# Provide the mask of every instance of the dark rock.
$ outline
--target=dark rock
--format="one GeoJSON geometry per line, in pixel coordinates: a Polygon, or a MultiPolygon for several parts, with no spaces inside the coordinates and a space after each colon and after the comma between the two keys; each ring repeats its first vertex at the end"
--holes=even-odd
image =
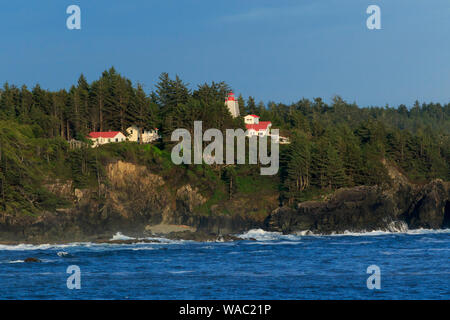
{"type": "Polygon", "coordinates": [[[282,207],[275,210],[266,218],[265,225],[266,230],[288,233],[299,232],[308,230],[319,234],[341,233],[345,231],[360,232],[377,230],[398,231],[406,224],[410,229],[419,228],[431,228],[436,229],[443,228],[450,220],[449,206],[450,196],[450,187],[441,180],[436,180],[422,187],[417,187],[407,184],[399,184],[390,189],[362,186],[349,189],[338,190],[327,202],[313,201],[300,203],[296,209],[286,207],[282,207]]]}
{"type": "Polygon", "coordinates": [[[23,261],[26,263],[37,263],[41,262],[41,260],[33,257],[28,257],[30,258],[27,258],[23,261]]]}
{"type": "Polygon", "coordinates": [[[420,228],[437,229],[445,227],[448,222],[449,216],[448,212],[450,199],[450,189],[447,184],[440,180],[435,180],[425,186],[419,191],[409,209],[402,216],[411,228],[420,228]]]}
{"type": "Polygon", "coordinates": [[[167,237],[168,239],[177,240],[188,240],[200,242],[221,241],[232,241],[243,240],[241,239],[231,235],[219,235],[212,233],[208,233],[199,231],[195,232],[188,231],[185,231],[181,232],[173,232],[168,234],[167,237]]]}
{"type": "Polygon", "coordinates": [[[443,228],[450,228],[450,201],[449,199],[446,203],[444,217],[443,228]]]}

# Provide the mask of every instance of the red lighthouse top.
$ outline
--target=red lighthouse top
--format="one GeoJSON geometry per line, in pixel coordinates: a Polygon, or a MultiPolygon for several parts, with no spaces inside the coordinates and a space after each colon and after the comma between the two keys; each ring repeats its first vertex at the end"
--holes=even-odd
{"type": "Polygon", "coordinates": [[[229,92],[228,94],[227,101],[235,101],[235,97],[233,92],[229,92]]]}

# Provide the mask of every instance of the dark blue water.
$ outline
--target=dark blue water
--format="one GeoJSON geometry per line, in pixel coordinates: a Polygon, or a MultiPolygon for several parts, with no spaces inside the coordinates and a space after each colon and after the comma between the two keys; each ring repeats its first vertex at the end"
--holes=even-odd
{"type": "Polygon", "coordinates": [[[330,236],[286,236],[258,231],[249,232],[246,237],[256,237],[258,241],[247,240],[227,243],[203,243],[167,241],[161,244],[113,245],[77,244],[62,246],[43,245],[39,246],[0,246],[0,299],[450,299],[450,230],[436,232],[411,232],[404,234],[385,234],[330,236]],[[81,271],[81,290],[68,290],[66,281],[69,276],[66,272],[69,265],[78,265],[81,271]],[[380,268],[381,290],[369,290],[365,282],[369,276],[366,272],[369,265],[376,265],[380,268]],[[41,259],[42,263],[23,263],[26,257],[35,257],[41,259]]]}

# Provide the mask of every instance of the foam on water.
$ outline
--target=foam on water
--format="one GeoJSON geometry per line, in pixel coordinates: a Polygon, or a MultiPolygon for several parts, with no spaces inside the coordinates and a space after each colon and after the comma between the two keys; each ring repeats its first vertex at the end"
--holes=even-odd
{"type": "Polygon", "coordinates": [[[61,244],[41,244],[37,245],[29,244],[7,245],[0,245],[0,251],[22,251],[43,250],[60,249],[74,247],[79,247],[83,246],[85,247],[89,247],[94,245],[94,243],[86,242],[73,242],[75,243],[61,244]]]}
{"type": "MultiPolygon", "coordinates": [[[[410,230],[402,226],[398,228],[391,228],[391,230],[380,230],[365,232],[358,232],[346,231],[342,233],[324,234],[316,234],[307,230],[285,235],[279,232],[271,232],[260,229],[253,229],[241,234],[237,235],[238,238],[245,240],[255,240],[261,243],[280,242],[281,240],[283,244],[291,244],[300,243],[302,238],[313,237],[343,237],[348,236],[353,237],[366,236],[380,236],[400,234],[412,235],[443,234],[450,234],[450,229],[442,229],[438,230],[432,229],[418,229],[410,230]]],[[[58,256],[64,256],[70,254],[66,250],[72,248],[82,248],[96,250],[104,250],[118,248],[126,248],[138,246],[149,250],[153,247],[163,245],[169,245],[191,243],[194,241],[184,240],[171,240],[166,238],[156,237],[136,238],[130,237],[118,232],[113,236],[111,240],[136,240],[135,244],[117,244],[84,242],[76,242],[64,244],[40,244],[36,245],[30,244],[6,245],[0,245],[0,251],[24,251],[47,250],[57,250],[58,256]],[[153,243],[139,242],[141,240],[152,240],[159,241],[153,243]]],[[[431,239],[432,242],[441,242],[446,240],[441,240],[431,239]]],[[[227,246],[227,241],[222,244],[227,246]]]]}
{"type": "Polygon", "coordinates": [[[301,239],[298,235],[290,234],[292,235],[283,235],[282,233],[278,232],[273,232],[265,231],[261,229],[252,229],[242,234],[238,235],[238,237],[245,240],[249,240],[254,239],[258,241],[274,241],[284,240],[297,241],[301,239]]]}
{"type": "Polygon", "coordinates": [[[124,248],[138,246],[153,246],[175,244],[181,244],[189,242],[193,242],[188,240],[172,240],[165,238],[157,237],[135,238],[124,235],[120,232],[118,232],[109,240],[136,240],[136,243],[130,244],[83,242],[76,242],[64,244],[40,244],[36,245],[32,244],[4,245],[0,245],[0,251],[24,251],[47,250],[58,250],[56,255],[61,256],[71,254],[65,250],[72,248],[88,248],[94,250],[106,250],[112,248],[124,248]],[[158,242],[149,243],[142,240],[154,240],[158,242]]]}
{"type": "Polygon", "coordinates": [[[65,251],[61,251],[57,252],[57,255],[60,257],[68,257],[69,255],[69,253],[65,251]]]}
{"type": "MultiPolygon", "coordinates": [[[[126,297],[141,299],[288,299],[448,299],[449,278],[450,270],[448,263],[450,251],[449,230],[408,230],[402,233],[391,232],[349,233],[331,236],[311,235],[307,232],[297,235],[288,235],[256,229],[240,235],[244,241],[217,243],[202,243],[161,239],[165,243],[142,243],[135,239],[126,244],[90,243],[0,246],[0,298],[37,299],[122,299],[126,297]],[[381,290],[375,294],[366,288],[366,268],[372,264],[379,265],[386,280],[381,290]],[[66,289],[66,267],[73,264],[79,265],[86,277],[82,277],[83,289],[75,294],[66,289]],[[44,263],[34,264],[23,263],[28,256],[40,259],[44,263]],[[58,251],[63,257],[66,252],[75,259],[58,257],[58,251]],[[31,282],[36,290],[28,289],[31,282]],[[377,237],[358,237],[368,235],[377,237]]],[[[116,237],[132,238],[122,234],[116,237]]]]}
{"type": "Polygon", "coordinates": [[[437,230],[433,229],[418,229],[410,230],[403,225],[398,228],[390,228],[390,230],[378,230],[366,232],[360,232],[344,231],[343,233],[321,234],[316,234],[308,230],[297,232],[295,234],[285,235],[279,232],[275,232],[265,231],[261,229],[253,229],[237,236],[242,239],[247,240],[253,239],[264,242],[269,241],[299,241],[303,237],[336,237],[349,236],[353,237],[366,236],[379,236],[400,234],[415,235],[440,234],[450,234],[450,229],[441,229],[437,230]]]}
{"type": "Polygon", "coordinates": [[[119,240],[134,240],[135,238],[124,235],[120,232],[118,232],[110,239],[114,241],[119,240]]]}

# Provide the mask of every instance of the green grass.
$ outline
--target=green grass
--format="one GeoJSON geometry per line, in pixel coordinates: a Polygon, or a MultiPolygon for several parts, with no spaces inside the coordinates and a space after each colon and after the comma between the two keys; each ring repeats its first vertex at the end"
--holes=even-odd
{"type": "Polygon", "coordinates": [[[256,176],[240,175],[236,177],[237,189],[239,193],[249,194],[258,193],[265,191],[273,192],[277,192],[278,185],[274,178],[270,177],[262,176],[256,176]]]}

